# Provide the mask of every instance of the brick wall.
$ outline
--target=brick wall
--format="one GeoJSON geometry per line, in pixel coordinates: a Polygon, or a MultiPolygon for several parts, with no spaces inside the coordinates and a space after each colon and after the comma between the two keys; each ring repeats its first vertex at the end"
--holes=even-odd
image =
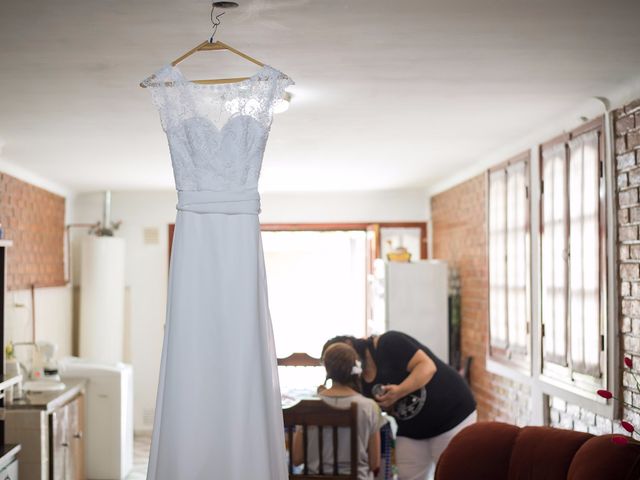
{"type": "MultiPolygon", "coordinates": [[[[462,290],[462,343],[463,355],[473,355],[472,387],[478,401],[480,418],[497,419],[522,424],[528,420],[530,401],[527,387],[488,373],[485,367],[487,324],[487,271],[485,217],[486,190],[484,176],[479,176],[432,198],[433,243],[434,257],[447,260],[460,271],[462,290]]],[[[632,357],[636,375],[640,375],[640,99],[613,111],[615,139],[615,162],[617,186],[618,256],[619,306],[620,314],[619,325],[621,336],[619,359],[622,370],[622,395],[629,406],[623,408],[623,417],[640,427],[640,394],[630,373],[623,365],[623,356],[632,357]]],[[[595,433],[624,433],[618,422],[600,416],[556,397],[549,397],[549,421],[552,426],[595,433]]]]}
{"type": "MultiPolygon", "coordinates": [[[[617,191],[618,251],[619,292],[620,298],[619,308],[620,314],[619,325],[621,337],[619,362],[623,365],[622,359],[625,355],[633,358],[636,374],[640,374],[640,204],[639,196],[640,178],[640,99],[613,111],[615,142],[615,160],[617,191]]],[[[556,398],[550,398],[550,423],[554,426],[576,430],[585,430],[595,434],[612,433],[626,434],[618,422],[604,418],[556,398]]],[[[632,406],[623,408],[623,417],[640,427],[640,394],[635,387],[633,379],[626,368],[622,367],[623,397],[625,402],[632,406]]]]}
{"type": "MultiPolygon", "coordinates": [[[[640,185],[640,99],[614,111],[615,148],[616,160],[618,208],[618,236],[620,309],[621,348],[620,365],[624,354],[633,358],[635,372],[640,375],[640,239],[639,235],[640,215],[639,189],[640,185]]],[[[628,371],[622,371],[624,400],[633,406],[624,409],[624,417],[640,427],[640,395],[636,389],[629,388],[636,385],[628,371]]]]}
{"type": "Polygon", "coordinates": [[[7,284],[9,290],[25,289],[34,284],[38,286],[55,286],[64,284],[64,256],[65,198],[30,184],[26,183],[6,174],[0,173],[0,221],[4,229],[6,239],[14,240],[14,246],[8,251],[7,284]]]}
{"type": "Polygon", "coordinates": [[[480,420],[498,420],[522,425],[530,422],[530,392],[528,387],[487,372],[486,367],[486,352],[488,325],[488,276],[487,241],[485,228],[486,192],[485,177],[481,175],[432,198],[431,202],[434,258],[447,260],[450,265],[458,269],[461,282],[461,328],[462,356],[473,356],[471,375],[471,385],[478,404],[478,412],[480,420]]]}
{"type": "Polygon", "coordinates": [[[606,417],[599,415],[579,406],[565,401],[557,397],[549,397],[549,425],[554,427],[590,433],[596,435],[610,434],[612,433],[629,435],[621,426],[619,421],[613,421],[606,417]]]}
{"type": "Polygon", "coordinates": [[[595,414],[577,405],[571,404],[557,397],[549,397],[549,424],[554,427],[591,433],[596,435],[605,434],[609,434],[613,432],[613,422],[609,419],[595,414]]]}

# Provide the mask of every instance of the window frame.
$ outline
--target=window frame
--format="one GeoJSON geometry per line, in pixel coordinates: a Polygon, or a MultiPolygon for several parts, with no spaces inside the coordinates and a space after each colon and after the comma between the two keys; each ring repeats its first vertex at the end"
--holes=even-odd
{"type": "Polygon", "coordinates": [[[539,319],[540,333],[539,337],[540,361],[539,369],[541,379],[560,388],[591,397],[597,388],[606,388],[609,381],[609,332],[608,326],[609,306],[608,302],[609,268],[607,257],[608,239],[606,153],[606,145],[604,117],[600,116],[571,131],[539,145],[539,224],[538,228],[539,240],[538,276],[539,286],[539,319]],[[599,283],[598,287],[600,348],[599,355],[599,375],[580,372],[573,368],[571,354],[571,287],[570,283],[571,251],[566,259],[565,286],[565,340],[566,348],[564,365],[545,359],[545,328],[543,306],[544,293],[543,289],[544,223],[544,162],[543,151],[558,145],[564,145],[565,152],[564,165],[565,176],[564,181],[565,207],[565,242],[569,249],[571,240],[571,226],[570,163],[571,159],[570,142],[578,137],[591,132],[596,132],[598,140],[598,166],[599,170],[598,191],[598,251],[599,283]]]}
{"type": "MultiPolygon", "coordinates": [[[[381,247],[380,242],[382,229],[391,228],[415,228],[420,230],[420,260],[428,260],[428,235],[429,221],[382,222],[374,221],[370,222],[298,223],[260,223],[261,232],[267,231],[271,232],[284,231],[363,231],[367,234],[366,247],[366,270],[367,282],[365,286],[365,300],[364,331],[368,333],[368,319],[370,315],[370,306],[369,277],[373,272],[374,259],[381,258],[381,247]]],[[[175,222],[168,224],[167,268],[169,270],[174,236],[175,222]]]]}
{"type": "MultiPolygon", "coordinates": [[[[485,224],[487,260],[487,333],[486,348],[488,360],[512,369],[528,377],[532,375],[532,367],[531,288],[532,284],[531,277],[532,260],[531,241],[531,154],[528,150],[488,169],[485,176],[486,196],[486,219],[485,224]],[[503,170],[506,176],[509,167],[524,162],[525,188],[525,203],[524,207],[525,215],[525,256],[526,260],[525,271],[525,310],[526,354],[520,354],[511,350],[509,346],[508,328],[509,330],[508,303],[506,304],[505,323],[507,334],[507,344],[504,349],[491,344],[491,233],[490,229],[491,221],[491,198],[490,177],[493,173],[503,170]]],[[[507,274],[507,235],[505,235],[505,254],[504,267],[506,280],[507,274]]],[[[505,233],[507,229],[508,215],[506,210],[507,202],[505,202],[505,233]]],[[[508,299],[508,285],[505,285],[505,293],[508,299]]],[[[505,188],[505,199],[508,193],[507,188],[505,188]]],[[[508,185],[505,179],[505,187],[508,185]]]]}

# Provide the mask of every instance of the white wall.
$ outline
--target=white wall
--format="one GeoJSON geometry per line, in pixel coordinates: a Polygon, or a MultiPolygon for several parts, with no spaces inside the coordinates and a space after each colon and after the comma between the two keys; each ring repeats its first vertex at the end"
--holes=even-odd
{"type": "MultiPolygon", "coordinates": [[[[136,430],[147,430],[152,427],[151,418],[153,411],[161,350],[165,312],[168,260],[167,250],[168,242],[168,224],[175,220],[175,192],[129,192],[112,194],[112,220],[123,222],[116,235],[126,240],[125,280],[128,291],[127,299],[125,360],[134,366],[134,413],[136,430]],[[157,244],[144,244],[144,228],[156,228],[160,238],[157,244]]],[[[102,218],[102,193],[77,195],[74,206],[74,223],[94,223],[102,218]]],[[[79,250],[79,238],[87,232],[80,230],[74,233],[72,255],[74,267],[74,283],[78,284],[79,250]]]]}
{"type": "Polygon", "coordinates": [[[484,172],[493,166],[505,161],[527,150],[531,150],[533,158],[539,145],[565,132],[571,131],[585,122],[602,115],[611,110],[616,109],[640,97],[640,75],[608,92],[596,92],[593,97],[587,98],[581,103],[570,110],[561,113],[538,126],[530,129],[527,133],[516,139],[505,139],[505,143],[497,150],[478,155],[466,168],[459,168],[454,170],[451,175],[441,179],[428,187],[429,204],[432,197],[484,172]]]}
{"type": "MultiPolygon", "coordinates": [[[[135,423],[136,431],[149,430],[154,407],[164,324],[168,267],[168,225],[175,220],[176,192],[131,192],[112,192],[112,220],[122,220],[122,226],[116,234],[126,239],[126,284],[128,289],[129,321],[127,326],[129,349],[125,356],[134,367],[135,423]],[[150,245],[144,243],[144,232],[145,228],[158,229],[159,243],[150,245]]],[[[340,193],[322,194],[263,194],[261,222],[266,223],[366,222],[371,221],[424,221],[427,217],[427,196],[420,190],[340,193]]],[[[74,223],[94,223],[102,218],[102,193],[97,193],[78,194],[74,202],[74,223]]],[[[77,283],[78,251],[79,237],[86,233],[79,231],[74,234],[72,251],[74,268],[74,283],[77,283]]]]}
{"type": "MultiPolygon", "coordinates": [[[[70,286],[41,288],[35,289],[35,319],[36,341],[44,340],[56,343],[59,349],[58,356],[66,356],[71,354],[72,346],[72,290],[70,286]]],[[[33,305],[30,290],[18,290],[6,293],[5,326],[5,342],[28,342],[32,341],[33,324],[32,319],[33,305]]]]}
{"type": "Polygon", "coordinates": [[[428,217],[428,210],[430,206],[425,191],[418,189],[410,190],[374,191],[361,192],[280,194],[270,193],[262,195],[262,212],[260,217],[261,223],[311,223],[334,222],[363,222],[378,221],[382,222],[405,221],[425,221],[428,217]]]}

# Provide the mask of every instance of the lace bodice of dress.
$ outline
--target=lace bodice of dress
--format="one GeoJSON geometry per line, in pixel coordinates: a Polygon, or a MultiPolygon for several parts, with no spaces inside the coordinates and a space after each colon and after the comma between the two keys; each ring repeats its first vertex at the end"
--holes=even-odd
{"type": "Polygon", "coordinates": [[[287,76],[269,66],[262,67],[255,75],[241,82],[215,85],[203,85],[188,81],[177,67],[166,66],[144,82],[151,91],[154,102],[159,111],[163,128],[167,135],[177,190],[182,191],[210,190],[215,191],[237,191],[257,188],[263,156],[273,116],[274,104],[283,97],[285,88],[293,83],[287,76]]]}

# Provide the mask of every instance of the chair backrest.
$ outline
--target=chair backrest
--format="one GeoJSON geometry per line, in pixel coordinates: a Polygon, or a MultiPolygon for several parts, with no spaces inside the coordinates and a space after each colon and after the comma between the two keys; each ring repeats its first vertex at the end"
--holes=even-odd
{"type": "Polygon", "coordinates": [[[316,479],[321,476],[323,480],[358,480],[358,427],[357,418],[358,412],[357,403],[353,402],[349,409],[340,409],[327,405],[323,400],[302,400],[291,407],[283,409],[284,422],[288,437],[288,444],[291,452],[293,445],[293,427],[302,427],[304,460],[303,474],[293,474],[293,455],[289,454],[289,478],[298,480],[309,479],[316,479]],[[339,449],[338,436],[338,431],[340,427],[350,428],[350,473],[345,475],[338,472],[338,453],[339,449]],[[309,474],[308,464],[309,456],[308,448],[309,438],[309,427],[316,427],[318,438],[319,456],[318,473],[309,474]],[[332,472],[323,472],[323,445],[324,437],[323,433],[327,428],[332,432],[333,456],[333,467],[332,472]]]}
{"type": "Polygon", "coordinates": [[[278,366],[299,366],[304,367],[309,366],[313,367],[322,365],[321,359],[313,357],[306,353],[302,352],[293,353],[287,357],[277,359],[278,366]]]}

